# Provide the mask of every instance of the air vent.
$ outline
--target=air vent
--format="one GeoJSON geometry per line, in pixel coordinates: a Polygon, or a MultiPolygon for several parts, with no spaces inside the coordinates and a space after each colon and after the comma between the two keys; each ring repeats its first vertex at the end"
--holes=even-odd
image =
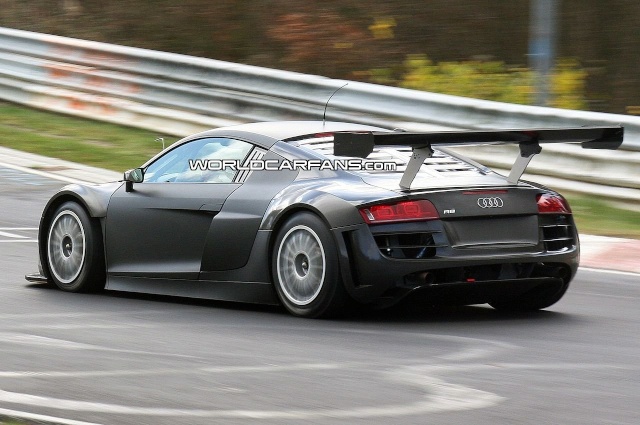
{"type": "Polygon", "coordinates": [[[564,215],[546,217],[546,220],[542,221],[542,215],[541,218],[541,223],[540,227],[542,231],[542,237],[544,245],[546,251],[555,252],[567,250],[573,248],[575,245],[573,226],[569,217],[564,215]]]}
{"type": "Polygon", "coordinates": [[[397,259],[423,259],[435,257],[438,248],[444,247],[447,245],[437,245],[434,240],[434,234],[439,232],[431,232],[411,233],[395,232],[393,233],[374,233],[374,239],[382,255],[386,257],[397,259]]]}

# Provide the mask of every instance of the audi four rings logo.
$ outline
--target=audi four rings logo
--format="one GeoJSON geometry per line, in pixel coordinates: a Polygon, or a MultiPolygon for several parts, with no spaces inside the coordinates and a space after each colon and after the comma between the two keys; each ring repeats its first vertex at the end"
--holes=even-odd
{"type": "Polygon", "coordinates": [[[487,197],[485,198],[478,198],[477,203],[477,205],[481,208],[502,208],[504,204],[503,200],[499,197],[487,197]]]}

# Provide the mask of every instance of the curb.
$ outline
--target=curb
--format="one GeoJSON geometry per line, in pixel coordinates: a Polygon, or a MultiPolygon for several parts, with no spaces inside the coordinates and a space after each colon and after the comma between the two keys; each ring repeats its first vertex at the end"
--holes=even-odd
{"type": "Polygon", "coordinates": [[[118,180],[122,179],[122,173],[118,173],[113,171],[89,166],[59,159],[21,151],[4,147],[0,147],[0,167],[8,168],[53,179],[70,183],[101,183],[118,180]]]}
{"type": "Polygon", "coordinates": [[[640,274],[640,240],[636,240],[601,236],[587,235],[580,235],[581,249],[581,259],[580,263],[581,267],[621,271],[636,273],[640,274]]]}

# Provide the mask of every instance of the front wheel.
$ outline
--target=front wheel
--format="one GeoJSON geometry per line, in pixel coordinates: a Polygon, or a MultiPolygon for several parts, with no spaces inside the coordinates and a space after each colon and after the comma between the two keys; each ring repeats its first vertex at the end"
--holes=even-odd
{"type": "Polygon", "coordinates": [[[277,294],[282,304],[293,315],[309,318],[339,314],[344,306],[347,296],[340,277],[337,251],[331,234],[322,220],[313,213],[297,213],[286,221],[277,235],[272,253],[272,275],[277,294]]]}
{"type": "Polygon", "coordinates": [[[66,202],[56,209],[47,231],[46,247],[47,263],[51,279],[60,289],[71,292],[86,292],[98,290],[104,288],[105,273],[103,245],[99,223],[90,218],[84,209],[75,202],[66,202]]]}

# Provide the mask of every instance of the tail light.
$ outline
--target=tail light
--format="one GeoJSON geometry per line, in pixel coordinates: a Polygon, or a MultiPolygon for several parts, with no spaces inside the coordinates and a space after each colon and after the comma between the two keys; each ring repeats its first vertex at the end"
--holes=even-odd
{"type": "Polygon", "coordinates": [[[543,194],[538,194],[536,199],[537,199],[538,212],[541,214],[571,214],[572,212],[570,207],[567,201],[561,196],[556,194],[551,194],[545,193],[543,194]]]}
{"type": "Polygon", "coordinates": [[[413,201],[403,201],[391,204],[383,204],[360,208],[359,212],[367,224],[391,223],[396,222],[418,221],[427,220],[439,219],[439,215],[435,207],[430,201],[424,200],[417,200],[413,201]]]}

